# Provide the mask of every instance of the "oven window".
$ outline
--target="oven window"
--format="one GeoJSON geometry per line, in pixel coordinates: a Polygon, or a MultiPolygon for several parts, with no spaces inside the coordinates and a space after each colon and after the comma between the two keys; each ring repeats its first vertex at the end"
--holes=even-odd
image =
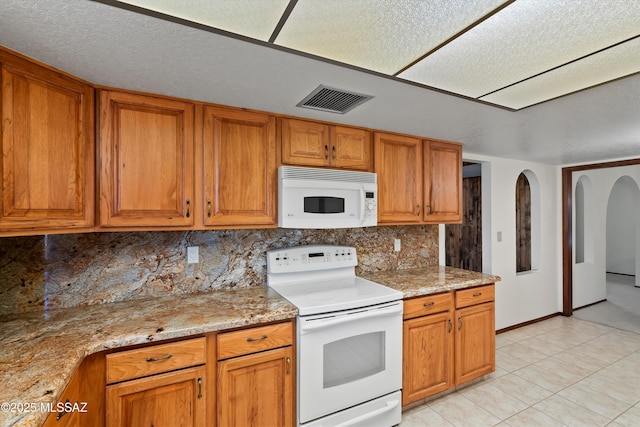
{"type": "Polygon", "coordinates": [[[374,375],[385,370],[385,331],[380,331],[346,338],[323,345],[323,388],[329,388],[355,381],[374,375]]]}
{"type": "Polygon", "coordinates": [[[304,197],[304,212],[309,213],[324,214],[345,213],[345,199],[343,198],[324,196],[312,196],[308,197],[304,197]]]}

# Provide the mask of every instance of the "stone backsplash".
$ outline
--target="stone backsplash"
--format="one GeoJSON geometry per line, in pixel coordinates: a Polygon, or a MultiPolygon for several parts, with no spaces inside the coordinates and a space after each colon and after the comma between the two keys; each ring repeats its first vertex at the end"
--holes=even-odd
{"type": "Polygon", "coordinates": [[[75,234],[6,238],[0,238],[0,315],[136,299],[266,285],[266,250],[309,244],[329,244],[353,246],[357,249],[359,261],[357,273],[404,269],[438,265],[438,225],[423,225],[331,230],[302,230],[280,229],[162,232],[132,232],[75,234]],[[186,264],[187,246],[199,246],[200,262],[196,264],[186,264]],[[400,252],[393,252],[393,238],[400,238],[403,244],[400,252]]]}

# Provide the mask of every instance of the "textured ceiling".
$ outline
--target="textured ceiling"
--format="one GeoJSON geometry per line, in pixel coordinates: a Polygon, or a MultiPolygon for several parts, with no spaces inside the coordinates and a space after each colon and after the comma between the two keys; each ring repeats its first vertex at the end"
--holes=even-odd
{"type": "MultiPolygon", "coordinates": [[[[466,157],[475,154],[563,165],[635,157],[640,157],[640,76],[636,74],[516,111],[496,107],[385,75],[295,52],[290,49],[229,34],[202,25],[190,23],[125,8],[90,0],[3,0],[0,4],[0,44],[97,84],[316,119],[462,142],[466,157]],[[372,99],[344,115],[298,108],[296,104],[320,84],[372,95],[372,99]]],[[[265,3],[270,7],[261,12],[248,28],[259,31],[252,39],[273,36],[273,22],[278,22],[290,2],[245,0],[249,3],[265,3]],[[280,4],[278,13],[270,14],[272,4],[280,4]],[[266,21],[270,25],[258,29],[266,21]]],[[[608,59],[599,60],[593,55],[560,68],[573,81],[590,78],[590,73],[580,66],[579,61],[591,61],[593,67],[606,68],[608,59]]],[[[629,49],[623,56],[637,65],[637,40],[606,50],[629,49]]],[[[526,80],[517,90],[538,94],[542,91],[535,78],[526,80]]],[[[564,88],[568,85],[546,73],[538,76],[564,88]]],[[[517,89],[513,86],[499,95],[507,98],[517,89]]],[[[454,40],[460,40],[474,33],[471,28],[454,40]]],[[[524,0],[520,0],[492,16],[498,16],[524,0]]],[[[455,46],[453,41],[435,52],[455,46]]],[[[508,66],[498,55],[493,60],[508,66]]]]}
{"type": "Polygon", "coordinates": [[[204,0],[121,0],[126,3],[258,40],[346,64],[513,109],[518,109],[640,72],[640,1],[618,0],[508,0],[293,0],[289,1],[229,0],[208,1],[204,0]]]}

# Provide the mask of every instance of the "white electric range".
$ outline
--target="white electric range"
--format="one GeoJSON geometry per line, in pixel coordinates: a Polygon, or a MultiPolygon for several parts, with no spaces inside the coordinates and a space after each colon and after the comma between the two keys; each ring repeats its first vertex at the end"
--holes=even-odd
{"type": "Polygon", "coordinates": [[[305,246],[269,251],[267,255],[268,285],[298,308],[297,331],[298,426],[375,426],[388,427],[400,423],[401,409],[402,357],[402,293],[371,281],[356,276],[357,255],[354,247],[324,245],[320,246],[305,246]]]}

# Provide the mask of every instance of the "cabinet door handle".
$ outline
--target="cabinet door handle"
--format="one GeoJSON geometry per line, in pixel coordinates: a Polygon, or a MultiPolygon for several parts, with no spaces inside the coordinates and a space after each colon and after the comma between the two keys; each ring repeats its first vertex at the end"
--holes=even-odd
{"type": "Polygon", "coordinates": [[[169,359],[173,356],[172,353],[167,353],[166,355],[158,357],[148,357],[146,358],[146,362],[154,362],[161,361],[169,359]]]}
{"type": "Polygon", "coordinates": [[[426,303],[423,304],[424,307],[429,307],[435,305],[435,303],[433,300],[432,302],[426,303]]]}
{"type": "Polygon", "coordinates": [[[207,200],[207,216],[210,218],[212,215],[212,205],[211,200],[207,200]]]}
{"type": "Polygon", "coordinates": [[[458,331],[460,331],[462,327],[462,318],[460,317],[458,317],[458,331]]]}
{"type": "Polygon", "coordinates": [[[200,399],[202,398],[202,377],[198,377],[197,381],[198,385],[198,394],[197,398],[200,399]]]}
{"type": "Polygon", "coordinates": [[[415,216],[419,216],[420,214],[421,208],[419,203],[417,206],[416,204],[415,216]]]}
{"type": "Polygon", "coordinates": [[[329,152],[328,145],[326,145],[324,146],[325,152],[325,160],[328,160],[329,156],[329,152]]]}
{"type": "MultiPolygon", "coordinates": [[[[62,417],[68,413],[64,408],[60,413],[58,413],[55,419],[57,420],[55,421],[59,421],[62,417]]],[[[70,403],[69,399],[66,399],[65,406],[65,407],[70,403]]]]}
{"type": "Polygon", "coordinates": [[[431,206],[430,205],[426,205],[427,213],[428,214],[430,215],[432,213],[431,208],[431,206]]]}
{"type": "Polygon", "coordinates": [[[482,293],[480,292],[476,293],[475,293],[471,296],[474,297],[478,297],[482,295],[482,293]]]}
{"type": "Polygon", "coordinates": [[[336,150],[335,146],[332,146],[332,159],[335,160],[337,156],[336,151],[336,150]]]}
{"type": "Polygon", "coordinates": [[[259,341],[267,339],[268,336],[266,334],[262,336],[257,338],[249,337],[245,340],[248,342],[252,342],[259,341]]]}
{"type": "Polygon", "coordinates": [[[286,359],[287,367],[286,374],[289,375],[291,370],[291,358],[287,356],[286,359]]]}
{"type": "Polygon", "coordinates": [[[190,201],[188,198],[186,201],[186,218],[190,218],[190,201]]]}
{"type": "Polygon", "coordinates": [[[448,321],[448,333],[451,333],[452,332],[452,328],[453,328],[451,319],[446,320],[448,321]]]}

